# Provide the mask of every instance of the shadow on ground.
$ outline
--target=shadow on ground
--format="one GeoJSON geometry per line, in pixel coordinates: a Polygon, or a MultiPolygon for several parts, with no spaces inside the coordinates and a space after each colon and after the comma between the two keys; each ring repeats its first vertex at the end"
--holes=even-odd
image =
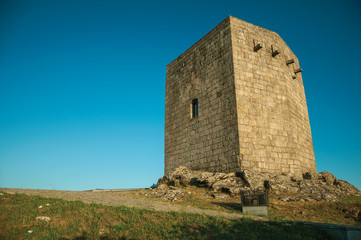
{"type": "MultiPolygon", "coordinates": [[[[320,239],[335,240],[329,235],[318,228],[300,223],[284,222],[260,222],[247,219],[232,221],[227,224],[223,221],[216,221],[212,223],[204,224],[190,224],[182,221],[175,224],[170,228],[164,229],[160,232],[154,235],[147,235],[135,237],[134,235],[127,237],[121,232],[106,236],[98,236],[95,239],[107,240],[114,239],[122,240],[129,239],[166,239],[168,238],[163,236],[171,236],[172,239],[235,239],[239,240],[246,239],[251,239],[255,240],[260,239],[276,240],[291,239],[295,240],[316,239],[320,239]]],[[[74,238],[63,238],[63,240],[75,240],[94,239],[94,238],[85,233],[82,236],[74,238]]]]}
{"type": "Polygon", "coordinates": [[[201,235],[205,239],[234,239],[241,240],[243,239],[247,240],[252,239],[256,240],[258,239],[265,240],[263,239],[272,240],[287,240],[291,239],[295,240],[316,239],[335,240],[334,238],[322,230],[312,226],[307,226],[301,223],[270,222],[256,221],[248,219],[244,219],[241,221],[234,221],[230,224],[225,225],[221,223],[216,223],[204,225],[200,225],[191,227],[187,226],[181,226],[183,232],[177,236],[181,239],[199,239],[201,235]]]}
{"type": "Polygon", "coordinates": [[[242,211],[242,207],[240,203],[234,203],[218,202],[212,202],[212,204],[217,205],[229,210],[236,211],[241,213],[242,211]]]}
{"type": "MultiPolygon", "coordinates": [[[[81,240],[94,239],[94,237],[92,236],[87,236],[87,234],[82,234],[84,235],[73,238],[61,238],[58,240],[81,240]]],[[[126,240],[127,238],[123,236],[116,237],[102,236],[100,237],[95,237],[95,239],[104,240],[114,240],[112,239],[121,240],[126,240]]]]}

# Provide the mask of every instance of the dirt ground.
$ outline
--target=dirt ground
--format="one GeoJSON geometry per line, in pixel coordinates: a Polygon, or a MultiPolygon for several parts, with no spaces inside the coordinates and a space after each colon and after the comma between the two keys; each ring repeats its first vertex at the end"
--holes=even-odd
{"type": "MultiPolygon", "coordinates": [[[[191,206],[185,206],[177,204],[173,204],[169,202],[161,201],[151,198],[145,198],[139,197],[140,193],[146,191],[145,189],[119,190],[112,190],[78,191],[71,191],[49,190],[23,189],[4,188],[0,188],[0,190],[9,193],[16,193],[30,195],[36,195],[44,197],[65,199],[68,200],[80,200],[89,203],[95,203],[107,205],[124,205],[126,206],[167,212],[172,211],[192,213],[203,214],[211,216],[217,216],[232,219],[239,219],[243,218],[243,214],[226,212],[217,210],[203,209],[191,206]]],[[[265,220],[265,219],[258,217],[253,217],[258,220],[265,220]]]]}

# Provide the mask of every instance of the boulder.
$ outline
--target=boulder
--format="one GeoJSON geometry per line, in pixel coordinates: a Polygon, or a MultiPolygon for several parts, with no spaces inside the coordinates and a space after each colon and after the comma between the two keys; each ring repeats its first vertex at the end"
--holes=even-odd
{"type": "Polygon", "coordinates": [[[189,194],[184,193],[182,190],[174,188],[175,187],[168,187],[168,185],[166,184],[162,184],[153,189],[150,189],[151,193],[152,194],[162,199],[168,200],[170,201],[174,201],[187,199],[187,198],[189,194]]]}
{"type": "MultiPolygon", "coordinates": [[[[273,174],[261,173],[253,169],[248,169],[239,172],[225,173],[216,173],[197,171],[193,171],[185,167],[181,166],[174,171],[159,179],[156,188],[152,190],[155,195],[161,198],[173,201],[184,199],[189,195],[182,193],[181,187],[193,185],[211,190],[213,194],[227,194],[231,196],[238,196],[241,190],[248,189],[254,190],[261,189],[268,189],[273,194],[277,195],[282,194],[279,200],[286,201],[334,201],[341,197],[350,196],[361,196],[361,192],[356,187],[345,181],[339,180],[332,174],[326,171],[317,174],[308,172],[305,173],[300,176],[294,176],[287,174],[273,174]]],[[[221,195],[216,198],[223,198],[225,195],[221,195]]]]}
{"type": "Polygon", "coordinates": [[[201,181],[200,184],[204,186],[204,187],[208,187],[209,188],[216,182],[222,179],[226,174],[224,173],[216,173],[214,174],[213,172],[213,174],[206,178],[201,181]]]}
{"type": "Polygon", "coordinates": [[[269,177],[262,174],[256,170],[251,169],[247,169],[243,171],[243,174],[241,174],[241,177],[245,184],[249,186],[250,188],[254,190],[259,189],[263,189],[264,187],[264,182],[266,179],[267,181],[269,177]]]}
{"type": "Polygon", "coordinates": [[[207,172],[201,172],[198,177],[198,181],[202,182],[215,175],[213,174],[215,173],[207,172]]]}
{"type": "Polygon", "coordinates": [[[232,196],[236,196],[240,195],[241,185],[236,181],[232,179],[223,179],[213,184],[211,188],[213,191],[218,192],[227,193],[231,195],[232,196]]]}
{"type": "Polygon", "coordinates": [[[187,168],[187,167],[181,166],[174,171],[170,173],[166,176],[170,183],[171,182],[177,180],[179,180],[179,183],[183,185],[187,185],[190,183],[191,179],[195,177],[193,173],[187,168]]]}
{"type": "Polygon", "coordinates": [[[336,177],[332,174],[326,171],[324,171],[318,174],[319,179],[320,179],[330,185],[336,184],[337,182],[337,181],[336,177]]]}
{"type": "Polygon", "coordinates": [[[302,174],[303,178],[303,179],[308,180],[316,180],[318,179],[318,175],[314,173],[308,172],[302,174]]]}

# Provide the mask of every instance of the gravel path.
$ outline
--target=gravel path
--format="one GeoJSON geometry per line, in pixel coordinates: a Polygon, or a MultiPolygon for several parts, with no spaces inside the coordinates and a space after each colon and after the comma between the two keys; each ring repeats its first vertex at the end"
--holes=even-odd
{"type": "MultiPolygon", "coordinates": [[[[182,206],[165,202],[155,201],[157,200],[149,199],[137,198],[129,195],[129,190],[100,191],[71,191],[49,190],[24,189],[4,188],[0,188],[0,190],[9,193],[20,193],[28,195],[38,195],[44,197],[65,199],[68,200],[80,200],[89,203],[98,203],[106,205],[122,205],[139,208],[148,209],[159,211],[163,211],[168,212],[172,211],[192,213],[203,214],[211,216],[216,216],[223,217],[231,219],[242,219],[243,215],[235,213],[230,213],[213,210],[202,209],[190,206],[182,206]]],[[[255,220],[265,220],[264,218],[258,217],[254,217],[255,220]]]]}

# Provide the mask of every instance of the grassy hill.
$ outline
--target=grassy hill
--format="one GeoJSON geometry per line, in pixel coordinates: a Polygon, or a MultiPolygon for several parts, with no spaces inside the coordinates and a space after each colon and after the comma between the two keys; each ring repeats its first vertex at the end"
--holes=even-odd
{"type": "Polygon", "coordinates": [[[45,198],[37,196],[29,196],[21,194],[8,194],[1,191],[0,202],[0,239],[304,239],[332,239],[330,236],[311,226],[307,226],[300,223],[294,223],[275,221],[254,221],[246,217],[242,219],[234,220],[195,214],[171,212],[159,212],[119,206],[106,206],[98,204],[87,204],[81,201],[69,201],[53,198],[45,198]],[[36,217],[50,217],[42,220],[36,217]]]}
{"type": "MultiPolygon", "coordinates": [[[[283,220],[298,221],[304,221],[355,226],[361,226],[361,197],[357,196],[353,196],[342,198],[335,202],[317,201],[307,202],[303,201],[292,201],[288,202],[277,200],[280,196],[270,192],[269,219],[275,221],[283,220]]],[[[227,197],[225,198],[215,198],[210,196],[210,193],[207,189],[190,186],[179,188],[186,192],[191,192],[189,197],[172,203],[185,206],[189,205],[204,209],[210,209],[220,211],[236,213],[241,213],[240,197],[231,197],[227,194],[219,194],[227,197]]],[[[146,190],[140,191],[132,193],[141,197],[157,199],[160,202],[159,198],[152,195],[146,190]]],[[[282,194],[282,197],[292,197],[296,194],[282,194]]],[[[162,200],[166,202],[170,201],[162,200]]]]}

